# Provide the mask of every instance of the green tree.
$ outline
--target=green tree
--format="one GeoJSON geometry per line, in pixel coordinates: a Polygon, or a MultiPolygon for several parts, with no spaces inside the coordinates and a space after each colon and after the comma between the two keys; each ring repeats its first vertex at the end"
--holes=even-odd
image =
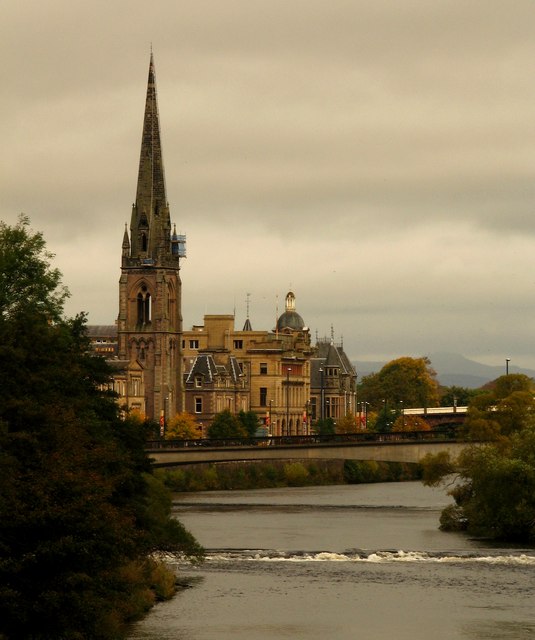
{"type": "Polygon", "coordinates": [[[236,416],[227,409],[217,414],[216,414],[212,423],[208,429],[208,438],[213,439],[240,438],[244,438],[248,437],[246,430],[236,416]]]}
{"type": "Polygon", "coordinates": [[[405,407],[432,407],[438,405],[438,384],[436,380],[436,374],[432,368],[429,359],[424,357],[418,358],[402,357],[388,363],[378,372],[364,377],[359,387],[359,397],[363,398],[370,404],[372,409],[379,411],[383,408],[383,404],[385,400],[391,408],[397,407],[402,402],[405,407]]]}
{"type": "Polygon", "coordinates": [[[482,389],[474,389],[452,385],[448,387],[440,387],[440,406],[448,407],[451,406],[467,406],[477,396],[482,393],[482,389]]]}
{"type": "Polygon", "coordinates": [[[193,416],[187,412],[183,412],[178,414],[177,414],[169,420],[166,426],[165,435],[166,439],[190,440],[199,438],[199,426],[193,416]]]}
{"type": "Polygon", "coordinates": [[[51,267],[50,260],[55,256],[46,250],[46,243],[41,233],[30,231],[28,216],[20,215],[16,225],[10,226],[0,220],[0,286],[0,321],[5,321],[25,311],[39,311],[52,320],[59,320],[62,314],[64,301],[69,296],[69,292],[61,283],[61,274],[59,270],[51,267]]]}
{"type": "Polygon", "coordinates": [[[317,434],[324,435],[331,435],[335,434],[336,430],[336,426],[334,420],[329,417],[328,418],[320,419],[316,422],[315,429],[317,434]]]}
{"type": "Polygon", "coordinates": [[[238,420],[240,424],[243,428],[249,437],[254,437],[258,428],[261,426],[258,416],[254,411],[245,411],[241,410],[238,415],[238,420]]]}
{"type": "Polygon", "coordinates": [[[0,225],[0,290],[5,307],[0,315],[0,383],[4,400],[0,404],[0,623],[0,636],[8,639],[91,638],[121,638],[127,622],[145,611],[154,601],[157,593],[151,587],[154,578],[152,554],[157,548],[201,558],[202,549],[185,529],[171,517],[169,504],[157,498],[158,492],[145,451],[145,429],[140,421],[121,420],[115,398],[105,390],[110,376],[104,359],[91,355],[83,314],[71,320],[63,317],[64,292],[59,272],[50,267],[42,235],[30,232],[26,218],[12,228],[0,225]]]}
{"type": "Polygon", "coordinates": [[[471,445],[453,462],[447,453],[427,457],[423,462],[425,483],[432,486],[447,482],[452,483],[452,473],[457,473],[457,482],[450,491],[457,504],[444,511],[441,522],[443,528],[454,529],[465,528],[472,534],[511,541],[526,542],[531,544],[535,543],[535,424],[533,420],[529,425],[498,442],[480,446],[471,445]]]}

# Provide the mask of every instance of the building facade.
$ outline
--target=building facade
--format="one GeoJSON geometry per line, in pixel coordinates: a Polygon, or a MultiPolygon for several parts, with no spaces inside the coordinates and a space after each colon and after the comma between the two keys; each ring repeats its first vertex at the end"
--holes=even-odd
{"type": "Polygon", "coordinates": [[[210,424],[215,414],[227,408],[233,412],[253,410],[274,435],[300,435],[310,432],[309,414],[310,392],[310,360],[314,352],[310,340],[310,332],[295,309],[295,296],[291,291],[286,298],[286,311],[278,319],[276,328],[272,331],[254,331],[248,318],[242,330],[234,329],[234,315],[206,315],[203,324],[184,332],[182,344],[186,379],[186,406],[205,427],[210,424]],[[213,367],[222,367],[218,391],[216,390],[209,374],[199,375],[200,367],[208,368],[209,358],[213,359],[213,367]],[[204,379],[210,392],[203,395],[204,379]],[[226,391],[221,388],[225,383],[226,391]]]}

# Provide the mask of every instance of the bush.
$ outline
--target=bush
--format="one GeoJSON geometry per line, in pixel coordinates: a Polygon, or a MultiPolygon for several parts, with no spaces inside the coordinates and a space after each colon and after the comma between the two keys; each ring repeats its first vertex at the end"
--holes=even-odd
{"type": "Polygon", "coordinates": [[[287,464],[284,467],[284,472],[286,480],[289,486],[302,486],[308,484],[310,476],[308,471],[302,463],[298,462],[287,464]]]}

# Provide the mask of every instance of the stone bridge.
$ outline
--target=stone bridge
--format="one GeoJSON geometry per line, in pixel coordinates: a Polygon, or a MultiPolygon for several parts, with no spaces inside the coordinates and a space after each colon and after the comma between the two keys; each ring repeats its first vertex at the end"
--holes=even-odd
{"type": "Polygon", "coordinates": [[[312,436],[246,439],[242,441],[184,441],[177,443],[164,441],[150,443],[147,452],[154,465],[159,467],[237,461],[329,459],[366,460],[415,463],[420,461],[428,453],[435,454],[442,451],[447,451],[455,458],[466,445],[445,434],[439,434],[432,432],[411,432],[402,434],[338,434],[334,436],[312,436]],[[363,435],[374,437],[363,438],[363,435]]]}

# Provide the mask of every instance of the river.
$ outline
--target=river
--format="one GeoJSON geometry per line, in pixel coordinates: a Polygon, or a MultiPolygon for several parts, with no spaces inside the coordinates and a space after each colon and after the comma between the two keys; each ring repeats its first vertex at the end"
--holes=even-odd
{"type": "Polygon", "coordinates": [[[506,548],[475,541],[462,534],[438,531],[440,509],[452,501],[442,490],[427,488],[417,482],[179,494],[175,508],[176,515],[208,551],[207,561],[199,567],[187,565],[176,566],[181,580],[187,586],[173,600],[157,605],[145,619],[136,625],[130,638],[137,640],[353,640],[358,637],[367,640],[524,640],[535,638],[535,549],[506,548]]]}

